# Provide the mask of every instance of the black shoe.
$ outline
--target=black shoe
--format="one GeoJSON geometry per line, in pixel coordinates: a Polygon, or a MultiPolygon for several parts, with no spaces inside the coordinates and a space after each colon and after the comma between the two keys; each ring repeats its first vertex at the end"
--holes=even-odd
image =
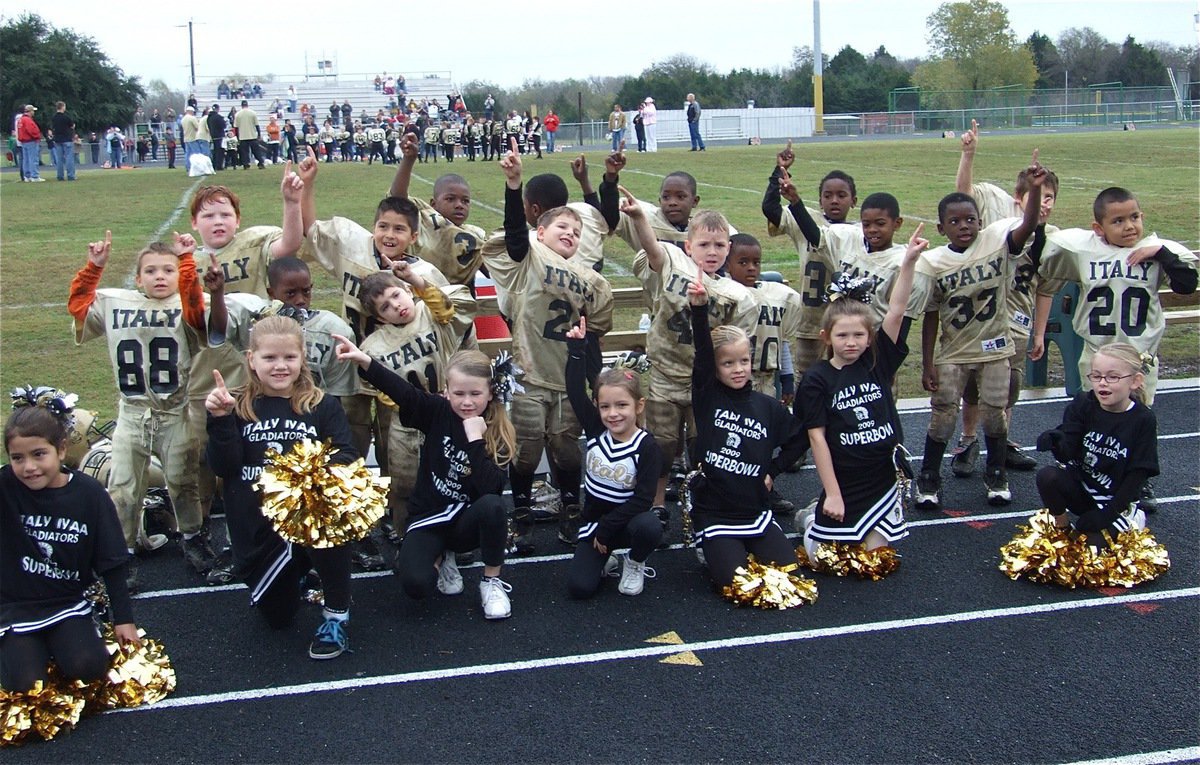
{"type": "Polygon", "coordinates": [[[918,509],[929,512],[935,512],[941,509],[941,505],[939,497],[940,485],[940,477],[938,473],[932,470],[922,470],[917,480],[917,488],[914,503],[918,509]]]}
{"type": "Polygon", "coordinates": [[[1138,500],[1138,506],[1146,515],[1155,514],[1158,510],[1157,500],[1153,490],[1153,487],[1150,481],[1146,481],[1141,490],[1140,496],[1138,500]]]}
{"type": "Polygon", "coordinates": [[[387,568],[386,562],[376,542],[370,534],[357,543],[351,558],[363,571],[380,571],[387,568]]]}
{"type": "Polygon", "coordinates": [[[769,493],[770,508],[775,515],[780,516],[792,516],[796,511],[795,504],[784,498],[776,489],[772,489],[769,493]]]}
{"type": "Polygon", "coordinates": [[[976,438],[967,443],[960,440],[959,444],[952,452],[951,468],[954,476],[962,478],[971,476],[975,469],[980,450],[979,438],[976,438]]]}
{"type": "Polygon", "coordinates": [[[670,514],[668,509],[663,506],[655,506],[651,509],[659,519],[664,535],[669,531],[670,525],[670,514]]]}
{"type": "Polygon", "coordinates": [[[786,473],[798,473],[807,462],[808,451],[806,451],[798,460],[784,468],[786,473]]]}
{"type": "Polygon", "coordinates": [[[205,576],[206,583],[211,586],[215,586],[231,584],[236,580],[233,571],[234,566],[232,552],[231,548],[227,548],[218,554],[214,564],[205,576]]]}
{"type": "Polygon", "coordinates": [[[558,529],[558,539],[563,543],[572,547],[577,544],[579,531],[581,524],[581,507],[577,504],[571,504],[564,507],[559,520],[558,529]]]}
{"type": "Polygon", "coordinates": [[[1010,440],[1007,444],[1005,463],[1006,468],[1024,471],[1029,471],[1033,470],[1038,466],[1038,462],[1030,455],[1022,450],[1018,444],[1010,440]]]}
{"type": "Polygon", "coordinates": [[[196,534],[190,538],[180,537],[179,544],[184,557],[188,564],[199,574],[205,575],[215,566],[217,555],[212,549],[208,535],[202,532],[196,534]]]}
{"type": "Polygon", "coordinates": [[[512,519],[511,529],[507,546],[507,554],[520,557],[533,555],[535,551],[533,540],[533,520],[530,508],[526,507],[514,508],[512,519]]]}

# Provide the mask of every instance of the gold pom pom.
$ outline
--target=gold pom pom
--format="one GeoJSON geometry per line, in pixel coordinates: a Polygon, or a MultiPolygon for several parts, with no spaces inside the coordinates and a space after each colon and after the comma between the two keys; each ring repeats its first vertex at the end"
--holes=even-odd
{"type": "Polygon", "coordinates": [[[20,744],[32,729],[31,709],[27,701],[27,693],[11,692],[0,689],[0,746],[12,746],[20,744]]]}
{"type": "Polygon", "coordinates": [[[747,565],[736,570],[732,584],[723,588],[723,596],[738,605],[748,605],[764,609],[787,609],[815,603],[818,595],[816,582],[792,573],[799,567],[795,563],[781,567],[757,562],[754,556],[750,555],[747,565]]]}
{"type": "Polygon", "coordinates": [[[18,745],[30,734],[35,734],[45,740],[51,739],[64,729],[69,730],[77,724],[84,710],[85,698],[77,693],[77,685],[57,681],[52,677],[47,682],[39,681],[27,692],[0,691],[0,713],[4,726],[0,734],[0,745],[18,745]]]}
{"type": "Polygon", "coordinates": [[[111,625],[105,624],[103,630],[105,646],[110,655],[110,668],[106,677],[90,684],[64,678],[51,664],[47,682],[40,681],[28,692],[9,692],[0,690],[0,745],[16,745],[32,733],[48,741],[64,729],[70,730],[84,714],[94,714],[113,709],[154,703],[164,698],[176,688],[176,676],[168,657],[158,641],[146,638],[144,630],[139,629],[140,646],[119,644],[111,625]]]}
{"type": "Polygon", "coordinates": [[[107,677],[88,686],[83,690],[87,696],[88,712],[93,713],[119,708],[131,708],[160,701],[175,690],[176,684],[176,674],[160,641],[146,638],[144,630],[138,629],[141,645],[123,644],[118,641],[110,625],[105,625],[103,636],[110,656],[110,668],[107,677]]]}
{"type": "Polygon", "coordinates": [[[1101,532],[1106,544],[1102,550],[1088,543],[1086,535],[1077,533],[1068,528],[1058,528],[1048,510],[1041,510],[1029,519],[1028,525],[1019,526],[1014,539],[1001,548],[1000,570],[1014,580],[1023,576],[1036,583],[1054,584],[1070,588],[1082,586],[1092,588],[1118,586],[1128,588],[1140,583],[1153,580],[1170,568],[1169,554],[1148,529],[1135,529],[1119,533],[1114,541],[1108,531],[1101,532]]]}
{"type": "Polygon", "coordinates": [[[900,567],[901,557],[892,546],[884,546],[868,550],[861,544],[835,543],[822,543],[817,546],[814,560],[810,560],[804,547],[798,547],[797,558],[801,566],[807,567],[817,572],[841,576],[854,575],[861,579],[880,580],[895,572],[900,567]]]}
{"type": "Polygon", "coordinates": [[[330,548],[362,539],[386,511],[387,487],[391,479],[376,477],[370,472],[361,458],[347,465],[331,464],[330,459],[335,450],[329,442],[320,443],[308,440],[297,441],[285,456],[271,450],[267,454],[268,462],[255,485],[262,493],[262,512],[284,539],[312,548],[330,548]]]}

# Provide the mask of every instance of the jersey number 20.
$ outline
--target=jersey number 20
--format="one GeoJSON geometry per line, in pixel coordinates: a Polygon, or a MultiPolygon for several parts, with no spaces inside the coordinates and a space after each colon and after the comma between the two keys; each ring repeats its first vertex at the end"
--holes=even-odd
{"type": "MultiPolygon", "coordinates": [[[[1126,337],[1140,337],[1145,331],[1148,311],[1151,299],[1147,290],[1141,287],[1129,287],[1121,293],[1118,319],[1121,331],[1126,337]]],[[[1089,314],[1089,332],[1095,336],[1115,336],[1117,332],[1117,322],[1110,321],[1115,307],[1114,292],[1110,286],[1099,286],[1091,290],[1087,296],[1087,303],[1094,304],[1089,314]]]]}

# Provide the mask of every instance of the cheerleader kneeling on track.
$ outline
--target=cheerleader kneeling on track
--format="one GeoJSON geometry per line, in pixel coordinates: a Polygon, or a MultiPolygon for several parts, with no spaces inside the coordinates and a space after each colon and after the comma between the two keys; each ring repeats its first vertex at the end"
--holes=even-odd
{"type": "Polygon", "coordinates": [[[603,369],[592,384],[593,400],[586,394],[587,318],[581,318],[579,324],[567,332],[568,355],[565,377],[568,398],[586,436],[584,484],[586,492],[577,544],[568,572],[568,593],[575,599],[591,598],[598,589],[614,547],[629,546],[631,551],[624,556],[618,592],[634,597],[642,592],[645,578],[653,578],[656,572],[644,564],[660,542],[664,531],[657,515],[651,510],[662,460],[661,452],[652,434],[642,427],[645,403],[636,369],[619,367],[603,369]]]}
{"type": "Polygon", "coordinates": [[[816,505],[802,510],[796,519],[809,560],[815,562],[817,546],[823,543],[861,544],[870,551],[907,536],[902,493],[896,474],[903,458],[901,426],[891,391],[894,376],[907,355],[905,308],[911,291],[916,264],[929,242],[921,237],[922,225],[911,237],[889,299],[887,314],[876,330],[870,305],[872,283],[846,284],[840,299],[835,299],[827,306],[822,322],[821,336],[829,357],[807,370],[797,395],[797,412],[808,432],[813,458],[823,489],[816,505]]]}
{"type": "Polygon", "coordinates": [[[110,666],[109,654],[92,618],[93,605],[84,595],[98,574],[106,584],[116,636],[121,643],[140,644],[126,580],[128,554],[116,508],[103,486],[90,476],[63,466],[70,429],[70,404],[60,393],[15,410],[3,428],[9,464],[0,469],[0,683],[7,692],[29,691],[39,680],[45,681],[51,659],[61,675],[88,683],[104,678],[110,666]]]}
{"type": "Polygon", "coordinates": [[[485,569],[479,587],[485,619],[504,619],[511,616],[510,585],[500,578],[506,550],[508,503],[502,496],[507,467],[515,453],[515,432],[503,405],[515,387],[511,360],[492,362],[483,352],[472,350],[458,351],[448,359],[444,395],[433,395],[414,386],[361,351],[349,339],[335,335],[338,358],[359,364],[364,379],[395,402],[399,422],[424,433],[417,478],[408,502],[408,525],[396,565],[404,591],[413,599],[424,599],[436,590],[446,595],[461,595],[465,587],[454,556],[479,548],[485,569]]]}
{"type": "Polygon", "coordinates": [[[1050,450],[1061,464],[1043,467],[1037,474],[1037,486],[1042,499],[1060,529],[1070,525],[1068,511],[1076,516],[1073,526],[1077,531],[1095,533],[1107,530],[1112,534],[1146,527],[1145,514],[1136,504],[1146,480],[1159,474],[1156,417],[1144,401],[1143,358],[1134,346],[1124,343],[1114,343],[1097,348],[1087,377],[1093,390],[1079,393],[1065,410],[1062,425],[1041,435],[1038,440],[1038,450],[1050,450]]]}
{"type": "Polygon", "coordinates": [[[798,460],[808,445],[799,421],[773,398],[751,389],[751,347],[745,331],[725,324],[710,331],[708,323],[708,294],[702,282],[691,282],[688,287],[695,357],[693,367],[692,392],[697,434],[694,454],[700,469],[689,489],[692,500],[692,516],[696,543],[700,545],[713,581],[720,589],[733,583],[737,568],[747,565],[751,553],[759,563],[783,566],[795,564],[795,550],[771,514],[769,494],[775,476],[798,460]]]}

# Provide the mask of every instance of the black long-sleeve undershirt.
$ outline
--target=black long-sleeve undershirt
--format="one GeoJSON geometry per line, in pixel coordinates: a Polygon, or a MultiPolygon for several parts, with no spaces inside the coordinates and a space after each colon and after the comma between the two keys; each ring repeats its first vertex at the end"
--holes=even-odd
{"type": "Polygon", "coordinates": [[[1171,290],[1176,294],[1189,295],[1197,291],[1198,281],[1198,274],[1196,269],[1183,262],[1179,256],[1166,247],[1162,247],[1154,257],[1167,276],[1171,290]]]}
{"type": "Polygon", "coordinates": [[[598,195],[599,199],[598,207],[609,228],[610,233],[616,229],[620,221],[620,213],[619,209],[620,197],[618,185],[619,176],[609,181],[606,175],[601,182],[598,195]]]}
{"type": "MultiPolygon", "coordinates": [[[[777,226],[781,225],[783,211],[782,198],[779,186],[781,171],[777,165],[768,180],[767,189],[762,202],[762,212],[770,224],[777,226]]],[[[814,247],[819,244],[821,235],[820,227],[808,212],[801,200],[789,205],[788,209],[792,214],[809,244],[814,247]]]]}
{"type": "Polygon", "coordinates": [[[509,188],[506,184],[505,191],[504,224],[504,233],[506,249],[510,257],[517,262],[522,262],[530,250],[529,237],[529,231],[525,215],[521,186],[516,189],[509,188]]]}

